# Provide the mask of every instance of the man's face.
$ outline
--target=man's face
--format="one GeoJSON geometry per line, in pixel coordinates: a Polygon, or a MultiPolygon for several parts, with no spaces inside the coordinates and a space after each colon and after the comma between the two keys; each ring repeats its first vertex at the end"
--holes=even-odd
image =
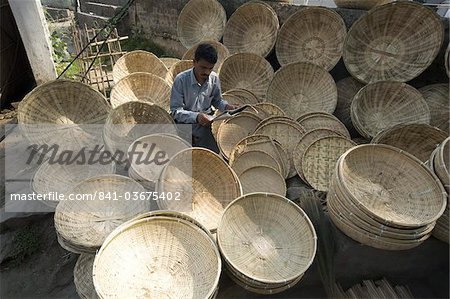
{"type": "Polygon", "coordinates": [[[194,69],[195,72],[197,77],[201,80],[206,80],[209,76],[214,67],[214,64],[212,64],[203,59],[198,60],[198,61],[194,59],[193,61],[194,69]]]}

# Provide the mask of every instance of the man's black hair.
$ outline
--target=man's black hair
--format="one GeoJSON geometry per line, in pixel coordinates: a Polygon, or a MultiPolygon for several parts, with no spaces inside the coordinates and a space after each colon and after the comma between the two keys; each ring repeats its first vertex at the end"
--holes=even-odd
{"type": "Polygon", "coordinates": [[[203,59],[212,64],[216,64],[216,63],[218,59],[218,55],[216,50],[212,45],[205,43],[201,43],[203,44],[198,45],[197,49],[196,49],[194,58],[197,62],[201,59],[203,59]]]}

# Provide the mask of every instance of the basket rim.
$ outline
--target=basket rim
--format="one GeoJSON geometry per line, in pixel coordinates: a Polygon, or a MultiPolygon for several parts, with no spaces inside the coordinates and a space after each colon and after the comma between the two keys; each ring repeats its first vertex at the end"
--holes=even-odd
{"type": "Polygon", "coordinates": [[[250,155],[253,153],[259,153],[265,156],[270,157],[278,166],[279,171],[278,171],[283,177],[284,180],[284,175],[282,174],[283,170],[278,160],[271,155],[265,151],[260,149],[254,149],[252,150],[248,150],[243,152],[239,155],[232,161],[229,162],[230,167],[234,168],[233,167],[235,164],[236,166],[236,161],[238,161],[240,156],[246,155],[250,155]]]}
{"type": "MultiPolygon", "coordinates": [[[[438,21],[435,23],[439,23],[440,40],[440,44],[434,56],[438,55],[444,41],[444,26],[439,17],[432,9],[421,4],[411,1],[395,1],[393,2],[387,3],[373,8],[360,18],[354,22],[348,31],[344,43],[344,45],[348,44],[348,41],[351,35],[356,29],[363,20],[371,16],[375,12],[377,12],[382,9],[388,9],[394,6],[401,6],[408,5],[417,7],[419,9],[427,9],[431,16],[432,16],[438,21]]],[[[348,55],[345,45],[343,49],[342,59],[346,68],[350,75],[358,81],[364,84],[372,83],[374,82],[367,82],[362,79],[356,74],[353,71],[351,67],[349,67],[347,60],[348,55]]],[[[426,70],[433,62],[435,60],[433,59],[425,66],[423,66],[423,70],[419,74],[426,70]]],[[[405,80],[410,81],[416,77],[405,80]]]]}
{"type": "MultiPolygon", "coordinates": [[[[220,251],[225,262],[231,265],[238,271],[245,275],[235,263],[228,258],[226,253],[224,253],[221,245],[221,233],[220,233],[223,228],[223,223],[225,215],[231,207],[235,205],[239,202],[249,197],[262,196],[266,198],[274,198],[279,201],[290,206],[294,209],[299,213],[299,217],[306,221],[308,227],[313,236],[312,241],[313,248],[312,252],[312,256],[309,260],[304,269],[305,270],[301,273],[305,273],[312,264],[314,260],[315,256],[317,252],[317,235],[314,227],[311,221],[305,212],[297,205],[285,197],[277,194],[271,193],[257,192],[253,192],[241,196],[232,201],[228,205],[224,210],[217,229],[217,244],[220,251]]],[[[265,283],[282,283],[293,280],[300,275],[290,275],[292,276],[282,280],[269,280],[255,277],[254,279],[260,282],[265,283]]],[[[252,277],[247,275],[245,276],[252,277]]]]}
{"type": "Polygon", "coordinates": [[[214,283],[208,292],[207,298],[211,298],[215,292],[218,285],[222,267],[222,262],[220,257],[220,253],[217,246],[211,238],[202,228],[195,225],[191,222],[180,218],[176,218],[168,216],[154,216],[149,218],[143,218],[128,222],[119,229],[115,229],[105,240],[100,248],[97,252],[94,260],[93,271],[93,281],[95,289],[100,298],[101,296],[102,290],[99,286],[99,284],[95,271],[98,266],[100,257],[101,255],[106,249],[115,239],[117,237],[125,231],[133,229],[133,226],[144,224],[148,222],[159,221],[172,221],[179,225],[184,225],[188,226],[200,234],[197,236],[203,235],[207,239],[211,246],[216,256],[217,264],[217,273],[214,279],[214,283]]]}
{"type": "Polygon", "coordinates": [[[404,155],[404,157],[414,163],[423,170],[430,175],[439,190],[443,198],[441,208],[439,212],[432,218],[427,221],[423,221],[413,224],[403,223],[399,221],[391,220],[384,219],[366,207],[364,203],[362,202],[356,197],[352,195],[352,199],[356,200],[359,207],[369,215],[373,216],[374,218],[387,225],[397,226],[401,228],[407,228],[409,227],[414,228],[420,226],[425,226],[431,223],[436,221],[443,213],[447,205],[447,194],[439,179],[424,163],[414,156],[404,151],[392,146],[381,144],[361,144],[363,145],[358,145],[346,151],[340,158],[336,166],[339,180],[343,189],[345,193],[352,194],[348,188],[347,184],[346,184],[341,175],[343,166],[343,162],[345,159],[352,151],[359,150],[362,148],[377,147],[383,148],[391,151],[397,154],[404,155]]]}
{"type": "Polygon", "coordinates": [[[113,66],[112,75],[113,73],[113,81],[116,82],[120,81],[121,77],[118,81],[117,78],[114,74],[115,72],[117,75],[117,70],[119,66],[119,63],[121,63],[126,60],[129,56],[141,55],[145,55],[146,56],[151,57],[157,61],[161,62],[161,66],[164,66],[167,74],[168,70],[168,69],[166,65],[153,53],[148,51],[142,50],[134,50],[129,52],[128,52],[123,55],[117,60],[113,66]]]}
{"type": "MultiPolygon", "coordinates": [[[[284,196],[286,195],[287,189],[286,182],[284,176],[277,170],[270,166],[264,165],[257,165],[259,166],[255,166],[248,168],[241,173],[239,177],[239,180],[241,180],[241,178],[240,176],[244,175],[244,173],[252,171],[255,171],[256,168],[262,168],[266,170],[270,169],[270,171],[280,178],[280,182],[283,182],[282,186],[281,186],[283,190],[282,192],[283,193],[278,195],[284,196]]],[[[255,193],[256,191],[252,192],[249,192],[251,193],[255,193]]],[[[279,194],[277,193],[272,193],[275,194],[279,194]]],[[[255,176],[251,177],[254,178],[254,177],[255,176]]],[[[249,193],[245,193],[248,194],[250,194],[249,193]]]]}

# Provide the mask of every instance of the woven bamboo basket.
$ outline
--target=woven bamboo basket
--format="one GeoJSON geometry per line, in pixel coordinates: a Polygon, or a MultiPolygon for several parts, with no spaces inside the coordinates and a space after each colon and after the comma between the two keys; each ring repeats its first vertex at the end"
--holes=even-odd
{"type": "Polygon", "coordinates": [[[450,77],[450,66],[449,68],[450,62],[450,43],[447,47],[446,51],[445,52],[445,58],[444,56],[445,62],[445,66],[446,72],[448,77],[450,77]]]}
{"type": "Polygon", "coordinates": [[[441,47],[444,37],[443,23],[435,12],[419,3],[402,1],[388,4],[375,8],[363,16],[353,24],[347,35],[344,48],[343,59],[347,69],[353,77],[363,82],[368,83],[380,81],[397,81],[404,82],[409,81],[421,74],[435,59],[441,47]]]}
{"type": "Polygon", "coordinates": [[[353,125],[351,118],[351,104],[354,97],[358,92],[364,85],[352,77],[348,77],[341,80],[336,83],[338,96],[336,108],[333,114],[343,123],[352,135],[356,135],[356,130],[353,125]]]}
{"type": "Polygon", "coordinates": [[[448,133],[450,130],[450,117],[448,113],[450,109],[449,98],[449,88],[448,84],[432,84],[419,89],[428,105],[430,112],[431,117],[430,124],[448,133]]]}
{"type": "Polygon", "coordinates": [[[345,193],[351,195],[351,200],[357,204],[362,211],[386,225],[403,228],[415,228],[435,222],[442,214],[446,206],[446,193],[436,176],[419,160],[413,156],[399,149],[386,145],[359,145],[346,152],[340,159],[337,166],[338,178],[341,187],[345,193]],[[386,163],[386,161],[395,161],[395,163],[386,163]]]}
{"type": "MultiPolygon", "coordinates": [[[[119,150],[126,155],[129,146],[138,138],[154,133],[167,133],[176,134],[176,129],[172,117],[161,107],[149,103],[141,102],[128,102],[119,106],[112,111],[109,116],[104,127],[103,134],[104,141],[107,149],[113,153],[119,150]]],[[[125,156],[123,160],[116,160],[119,162],[127,161],[125,156]]]]}
{"type": "Polygon", "coordinates": [[[258,129],[263,126],[267,124],[279,122],[283,122],[288,123],[293,126],[297,128],[302,131],[306,131],[300,124],[291,118],[286,116],[273,116],[266,118],[259,122],[259,123],[256,129],[258,129]]]}
{"type": "Polygon", "coordinates": [[[128,149],[127,154],[128,160],[130,164],[129,172],[129,176],[149,189],[153,189],[163,169],[168,161],[179,152],[192,146],[190,144],[178,136],[169,134],[154,134],[142,137],[133,142],[128,149]],[[152,160],[157,160],[162,162],[148,164],[152,160]],[[138,153],[136,156],[133,152],[138,153]]]}
{"type": "Polygon", "coordinates": [[[260,166],[265,166],[270,167],[276,170],[281,174],[285,173],[284,172],[282,167],[277,160],[277,159],[272,156],[268,153],[264,151],[260,150],[248,150],[236,157],[230,165],[237,175],[238,177],[246,170],[253,167],[260,166]]]}
{"type": "Polygon", "coordinates": [[[286,116],[285,112],[278,106],[274,104],[266,102],[262,102],[264,103],[259,103],[254,105],[254,108],[258,110],[259,113],[265,114],[265,117],[276,116],[286,116]]]}
{"type": "Polygon", "coordinates": [[[250,1],[242,5],[235,10],[228,21],[224,32],[223,41],[224,45],[228,48],[231,54],[242,53],[252,53],[264,57],[268,56],[274,47],[276,42],[279,26],[279,22],[277,14],[269,5],[261,1],[250,1]]]}
{"type": "Polygon", "coordinates": [[[239,114],[224,121],[220,126],[217,135],[217,143],[221,152],[225,159],[229,159],[231,152],[238,142],[242,139],[253,133],[257,126],[260,121],[260,119],[256,117],[251,114],[239,114]]]}
{"type": "Polygon", "coordinates": [[[255,192],[260,192],[277,194],[285,197],[287,189],[286,184],[283,176],[275,169],[267,166],[263,166],[259,165],[245,170],[238,176],[242,186],[243,194],[247,194],[255,192]]]}
{"type": "Polygon", "coordinates": [[[168,72],[166,78],[166,80],[169,85],[173,85],[173,83],[177,75],[180,74],[180,73],[190,69],[193,68],[193,61],[191,60],[181,60],[174,64],[168,72]]]}
{"type": "Polygon", "coordinates": [[[449,172],[450,168],[450,137],[447,137],[439,146],[436,151],[434,158],[433,164],[434,170],[436,174],[448,192],[450,193],[450,176],[449,172]]]}
{"type": "Polygon", "coordinates": [[[69,200],[60,202],[57,206],[54,217],[56,231],[61,236],[64,241],[81,249],[80,251],[86,253],[95,253],[97,249],[101,246],[106,237],[120,224],[141,213],[148,211],[149,205],[146,201],[128,201],[126,197],[134,192],[144,194],[145,190],[140,184],[127,177],[116,175],[104,175],[91,178],[84,181],[72,189],[69,193],[81,196],[89,195],[92,200],[69,200]]]}
{"type": "Polygon", "coordinates": [[[328,137],[323,137],[313,142],[305,151],[302,158],[302,172],[307,182],[315,189],[321,191],[328,191],[332,175],[335,169],[336,164],[340,156],[348,150],[357,145],[347,138],[340,136],[330,136],[328,137]]]}
{"type": "Polygon", "coordinates": [[[217,289],[221,270],[221,264],[220,255],[215,244],[206,232],[192,223],[183,219],[173,217],[156,216],[137,220],[130,223],[113,232],[107,239],[95,258],[93,270],[94,276],[94,285],[100,298],[118,298],[129,297],[142,298],[146,297],[157,298],[212,298],[217,289]],[[132,277],[142,278],[137,280],[132,277]]]}
{"type": "Polygon", "coordinates": [[[245,104],[257,104],[259,103],[259,99],[250,91],[245,89],[239,88],[235,88],[237,89],[231,89],[224,93],[223,96],[232,95],[239,97],[245,104]]]}
{"type": "Polygon", "coordinates": [[[165,79],[168,69],[162,61],[155,55],[153,53],[140,50],[136,50],[128,53],[119,58],[113,67],[113,79],[115,83],[119,82],[123,78],[127,76],[132,73],[139,72],[144,72],[153,74],[164,79],[165,79]]]}
{"type": "Polygon", "coordinates": [[[400,124],[381,132],[374,137],[371,143],[380,144],[385,144],[393,146],[406,151],[414,156],[423,162],[427,161],[432,153],[438,145],[444,141],[448,135],[443,131],[429,125],[423,124],[414,124],[406,125],[400,124]]]}
{"type": "Polygon", "coordinates": [[[268,154],[278,162],[282,169],[282,172],[280,172],[286,179],[289,173],[290,167],[289,161],[286,153],[284,149],[281,144],[266,135],[251,135],[247,137],[242,139],[234,148],[231,152],[229,161],[232,166],[241,154],[242,156],[245,152],[257,150],[263,151],[268,154]]]}
{"type": "Polygon", "coordinates": [[[368,139],[372,138],[382,131],[398,124],[406,124],[419,123],[429,124],[430,120],[430,111],[427,104],[418,90],[407,84],[398,82],[378,82],[369,84],[360,90],[355,96],[351,106],[351,115],[352,121],[355,127],[361,135],[368,139]]]}
{"type": "Polygon", "coordinates": [[[213,70],[217,73],[224,60],[230,55],[230,53],[226,46],[219,42],[217,41],[211,40],[209,41],[202,41],[199,43],[193,46],[188,50],[185,52],[182,58],[184,60],[194,60],[195,56],[195,52],[199,44],[205,43],[209,44],[215,48],[217,52],[218,56],[218,60],[214,66],[213,70]]]}
{"type": "Polygon", "coordinates": [[[298,117],[297,117],[296,121],[300,123],[302,120],[310,116],[312,116],[323,115],[328,116],[332,114],[326,112],[320,111],[312,111],[314,112],[309,112],[302,114],[298,117]]]}
{"type": "Polygon", "coordinates": [[[169,71],[171,67],[180,60],[179,58],[167,57],[163,57],[159,58],[164,64],[167,68],[169,71]]]}
{"type": "Polygon", "coordinates": [[[301,126],[307,131],[316,129],[323,128],[335,131],[345,137],[350,138],[350,134],[347,129],[345,125],[341,122],[334,116],[330,114],[320,113],[311,113],[310,115],[302,117],[298,121],[301,126]]]}
{"type": "Polygon", "coordinates": [[[78,295],[83,299],[94,299],[98,298],[95,289],[93,282],[93,273],[92,273],[95,255],[96,254],[81,254],[78,259],[75,265],[73,274],[74,276],[74,282],[76,289],[78,295]]]}
{"type": "MultiPolygon", "coordinates": [[[[32,189],[39,194],[52,194],[49,192],[56,192],[54,193],[64,194],[86,179],[100,175],[107,174],[113,174],[115,171],[114,163],[110,163],[103,165],[100,163],[95,163],[89,164],[87,163],[80,165],[74,163],[61,165],[62,164],[50,164],[48,160],[37,169],[32,180],[32,189]]],[[[57,206],[59,202],[58,200],[53,201],[47,200],[42,200],[43,203],[53,208],[57,206]]]]}
{"type": "Polygon", "coordinates": [[[290,117],[295,118],[304,113],[316,111],[321,111],[333,113],[337,103],[337,90],[336,85],[332,77],[326,70],[321,67],[308,62],[297,62],[281,67],[275,74],[271,82],[267,91],[267,101],[277,105],[290,117]]]}
{"type": "Polygon", "coordinates": [[[92,146],[92,144],[98,144],[99,136],[95,129],[89,130],[96,125],[103,125],[111,108],[102,94],[85,84],[78,82],[66,80],[56,80],[40,85],[27,94],[19,104],[17,118],[23,134],[32,144],[43,145],[49,145],[58,144],[60,150],[72,150],[86,146],[92,146]]]}
{"type": "Polygon", "coordinates": [[[242,194],[242,188],[238,179],[233,170],[216,154],[209,150],[201,148],[194,148],[181,151],[170,160],[162,172],[157,187],[157,192],[174,193],[179,192],[182,200],[178,201],[172,200],[173,201],[158,200],[158,206],[162,209],[184,212],[206,226],[209,230],[214,231],[217,227],[219,220],[226,205],[242,194]]]}
{"type": "Polygon", "coordinates": [[[303,161],[303,156],[307,148],[316,141],[321,138],[331,136],[342,136],[338,132],[327,129],[315,129],[306,133],[300,139],[294,150],[293,155],[293,163],[297,173],[302,180],[306,182],[305,175],[304,177],[302,165],[303,161]]]}
{"type": "Polygon", "coordinates": [[[170,107],[170,97],[171,89],[170,85],[166,83],[164,79],[149,73],[136,72],[125,77],[115,84],[111,91],[110,101],[113,108],[115,108],[124,103],[132,101],[139,101],[148,102],[159,106],[168,111],[170,107]]]}
{"type": "Polygon", "coordinates": [[[333,0],[337,7],[341,8],[360,9],[365,10],[369,10],[376,6],[382,5],[388,3],[395,1],[393,0],[362,0],[364,1],[358,0],[333,0]]]}
{"type": "Polygon", "coordinates": [[[201,41],[210,40],[219,41],[222,37],[226,24],[226,14],[225,10],[219,2],[215,0],[190,0],[183,8],[178,17],[177,24],[177,33],[181,43],[188,49],[201,41]]]}
{"type": "Polygon", "coordinates": [[[450,243],[449,232],[449,225],[450,227],[449,220],[449,208],[447,207],[444,213],[437,221],[436,226],[432,232],[433,236],[442,241],[448,243],[450,243]]]}
{"type": "Polygon", "coordinates": [[[290,16],[284,23],[279,32],[276,47],[276,55],[279,62],[282,66],[296,62],[310,62],[320,66],[329,71],[337,64],[342,55],[346,33],[346,26],[341,16],[329,8],[321,7],[305,7],[290,16]]]}
{"type": "Polygon", "coordinates": [[[255,132],[255,134],[259,134],[266,135],[279,142],[287,152],[290,168],[288,177],[290,178],[296,175],[295,167],[292,161],[292,157],[294,149],[300,139],[306,132],[298,127],[288,122],[282,121],[274,121],[274,122],[266,124],[258,128],[255,132]]]}
{"type": "Polygon", "coordinates": [[[266,93],[275,72],[269,62],[262,57],[255,54],[247,53],[240,53],[238,54],[230,55],[222,64],[219,70],[219,76],[221,83],[222,91],[225,92],[231,89],[239,88],[246,89],[250,91],[257,96],[260,101],[265,101],[266,97],[266,93]]]}
{"type": "Polygon", "coordinates": [[[317,237],[313,226],[307,215],[296,205],[285,197],[273,194],[263,193],[251,193],[238,198],[229,205],[225,210],[217,231],[217,241],[224,261],[230,265],[238,272],[259,283],[282,285],[288,281],[293,281],[303,275],[313,262],[317,246],[317,237]]]}

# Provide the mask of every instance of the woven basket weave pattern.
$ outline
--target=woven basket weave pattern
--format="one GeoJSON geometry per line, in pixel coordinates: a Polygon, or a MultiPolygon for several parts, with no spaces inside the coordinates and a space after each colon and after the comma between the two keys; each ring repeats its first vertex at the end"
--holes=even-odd
{"type": "Polygon", "coordinates": [[[123,78],[127,76],[132,73],[139,72],[144,72],[153,74],[161,78],[165,79],[168,70],[164,63],[156,56],[152,53],[140,50],[136,50],[128,53],[119,58],[113,67],[113,78],[115,83],[119,82],[123,78]]]}

